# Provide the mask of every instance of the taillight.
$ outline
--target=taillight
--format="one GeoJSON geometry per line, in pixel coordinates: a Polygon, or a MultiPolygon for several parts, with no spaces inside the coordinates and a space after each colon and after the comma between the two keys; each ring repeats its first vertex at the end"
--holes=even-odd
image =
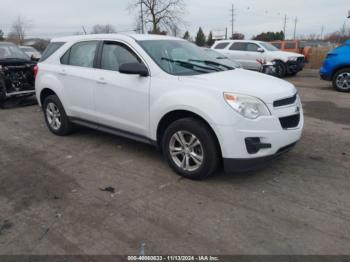
{"type": "Polygon", "coordinates": [[[39,69],[38,65],[35,65],[33,68],[34,79],[35,77],[36,79],[36,77],[38,73],[39,69]]]}

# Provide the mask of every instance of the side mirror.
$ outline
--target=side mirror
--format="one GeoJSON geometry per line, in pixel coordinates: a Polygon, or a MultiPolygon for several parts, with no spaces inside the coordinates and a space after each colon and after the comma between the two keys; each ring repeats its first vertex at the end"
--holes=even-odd
{"type": "Polygon", "coordinates": [[[144,64],[140,63],[126,63],[121,65],[120,64],[119,71],[120,73],[132,75],[139,75],[143,77],[145,77],[149,76],[149,72],[147,68],[144,64]]]}
{"type": "Polygon", "coordinates": [[[40,60],[33,55],[30,57],[31,61],[36,62],[38,62],[40,60]]]}
{"type": "Polygon", "coordinates": [[[264,49],[260,47],[260,48],[257,49],[258,52],[263,53],[266,51],[264,49]]]}

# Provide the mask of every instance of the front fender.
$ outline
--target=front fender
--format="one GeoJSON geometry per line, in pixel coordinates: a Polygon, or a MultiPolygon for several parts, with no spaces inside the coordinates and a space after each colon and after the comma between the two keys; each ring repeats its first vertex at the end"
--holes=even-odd
{"type": "Polygon", "coordinates": [[[239,120],[233,111],[225,102],[223,98],[223,94],[216,92],[211,93],[196,91],[181,90],[179,91],[167,92],[166,94],[151,102],[150,115],[150,135],[151,139],[156,140],[157,138],[157,132],[158,126],[162,118],[169,113],[174,111],[183,110],[196,114],[205,120],[219,137],[220,135],[217,129],[217,125],[231,125],[239,120]]]}

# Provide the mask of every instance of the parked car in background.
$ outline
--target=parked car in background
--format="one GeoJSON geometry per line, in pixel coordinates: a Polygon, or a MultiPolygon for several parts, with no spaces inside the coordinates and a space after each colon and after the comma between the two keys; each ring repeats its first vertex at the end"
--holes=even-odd
{"type": "Polygon", "coordinates": [[[166,36],[144,35],[100,35],[76,36],[52,40],[47,50],[55,50],[38,64],[38,71],[36,79],[36,93],[38,101],[43,109],[45,120],[50,131],[57,135],[67,135],[72,131],[73,123],[82,125],[154,145],[160,148],[171,168],[182,176],[193,179],[201,179],[213,174],[222,163],[227,172],[252,170],[267,163],[279,155],[288,151],[297,143],[301,136],[304,122],[302,106],[297,90],[293,85],[285,81],[258,73],[236,68],[220,63],[201,48],[185,40],[166,36]]]}
{"type": "Polygon", "coordinates": [[[290,40],[286,41],[276,41],[270,42],[271,44],[280,50],[290,52],[292,52],[304,55],[305,59],[305,62],[309,62],[310,60],[312,49],[310,46],[307,46],[307,43],[303,41],[297,40],[290,40]]]}
{"type": "Polygon", "coordinates": [[[36,63],[31,60],[24,52],[15,45],[11,43],[4,42],[0,42],[0,107],[7,99],[22,96],[30,96],[35,93],[34,86],[34,71],[36,63]]]}
{"type": "Polygon", "coordinates": [[[242,68],[242,65],[236,61],[226,56],[221,53],[218,52],[213,49],[209,48],[203,48],[203,50],[207,52],[207,53],[212,59],[216,60],[221,63],[225,64],[231,67],[238,68],[242,68]]]}
{"type": "Polygon", "coordinates": [[[328,53],[326,57],[320,70],[320,74],[321,78],[328,81],[332,81],[334,87],[337,91],[344,92],[350,92],[350,39],[346,41],[345,40],[344,44],[336,48],[328,53]]]}
{"type": "Polygon", "coordinates": [[[19,46],[19,48],[29,56],[33,60],[39,61],[41,58],[41,53],[34,48],[35,47],[27,46],[19,46]]]}
{"type": "Polygon", "coordinates": [[[235,60],[241,64],[243,68],[253,70],[259,71],[261,67],[261,63],[257,62],[263,60],[267,62],[274,62],[276,67],[276,76],[281,78],[290,75],[295,75],[299,72],[303,70],[305,61],[304,55],[294,53],[290,52],[281,51],[272,45],[268,43],[259,41],[239,40],[222,40],[215,43],[212,48],[213,49],[235,60]]]}

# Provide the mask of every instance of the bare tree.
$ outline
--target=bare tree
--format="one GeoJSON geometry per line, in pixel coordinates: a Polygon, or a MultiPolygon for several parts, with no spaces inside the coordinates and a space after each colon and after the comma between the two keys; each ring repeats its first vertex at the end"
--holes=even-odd
{"type": "Polygon", "coordinates": [[[163,33],[162,30],[170,30],[173,34],[177,33],[179,26],[185,22],[182,18],[184,14],[186,6],[184,0],[134,0],[134,4],[130,5],[130,10],[133,11],[137,10],[139,15],[141,12],[138,10],[142,10],[142,13],[138,18],[139,20],[142,16],[145,26],[150,25],[150,33],[163,33]]]}
{"type": "Polygon", "coordinates": [[[16,20],[12,23],[11,30],[9,34],[9,37],[10,39],[18,44],[22,45],[24,41],[28,31],[32,27],[31,22],[26,19],[22,17],[18,16],[16,20]]]}
{"type": "Polygon", "coordinates": [[[96,24],[98,25],[94,25],[92,30],[91,33],[94,34],[107,34],[116,33],[116,30],[114,26],[110,24],[102,25],[96,24]]]}

